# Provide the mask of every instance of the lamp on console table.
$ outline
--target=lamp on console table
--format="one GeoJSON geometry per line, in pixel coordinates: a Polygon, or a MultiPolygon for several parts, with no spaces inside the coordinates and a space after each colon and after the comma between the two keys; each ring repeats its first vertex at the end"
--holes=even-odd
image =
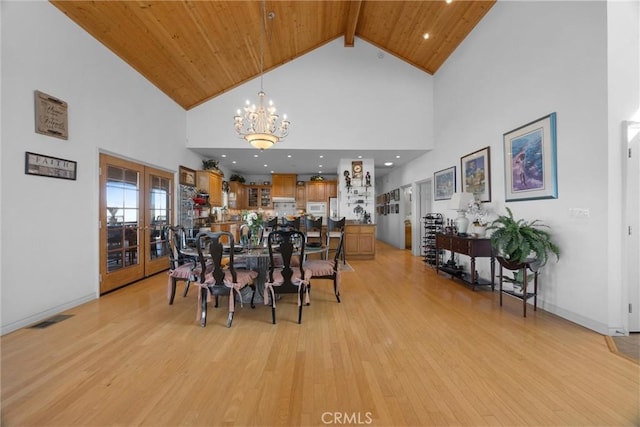
{"type": "Polygon", "coordinates": [[[462,236],[466,236],[467,229],[469,224],[469,220],[466,216],[466,212],[469,207],[469,203],[474,200],[474,196],[472,193],[464,192],[457,192],[453,194],[451,199],[450,199],[448,207],[458,212],[458,217],[454,221],[455,227],[458,235],[462,236]]]}

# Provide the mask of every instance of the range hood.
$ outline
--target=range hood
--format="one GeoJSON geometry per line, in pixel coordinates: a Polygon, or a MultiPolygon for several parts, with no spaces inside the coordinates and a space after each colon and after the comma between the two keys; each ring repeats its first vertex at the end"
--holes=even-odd
{"type": "Polygon", "coordinates": [[[277,197],[277,196],[271,198],[272,202],[280,202],[293,203],[295,202],[295,198],[291,197],[277,197]]]}

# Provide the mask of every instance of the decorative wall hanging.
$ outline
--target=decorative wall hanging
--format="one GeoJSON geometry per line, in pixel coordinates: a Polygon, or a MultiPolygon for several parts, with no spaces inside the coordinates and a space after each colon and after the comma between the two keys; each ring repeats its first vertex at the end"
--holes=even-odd
{"type": "Polygon", "coordinates": [[[192,169],[183,166],[179,166],[179,184],[187,186],[195,186],[196,176],[196,171],[192,169]]]}
{"type": "Polygon", "coordinates": [[[35,175],[72,180],[76,180],[77,174],[77,162],[69,160],[33,153],[29,152],[25,152],[25,174],[35,175]]]}
{"type": "Polygon", "coordinates": [[[461,191],[466,192],[473,193],[478,201],[487,202],[491,202],[490,159],[490,146],[469,154],[461,158],[461,168],[462,180],[461,191]]]}
{"type": "Polygon", "coordinates": [[[35,111],[35,132],[38,133],[66,140],[68,139],[68,107],[67,103],[57,98],[36,90],[34,91],[35,111]]]}
{"type": "Polygon", "coordinates": [[[558,198],[556,146],[556,113],[552,113],[504,134],[505,188],[505,201],[513,201],[558,198]]]}
{"type": "Polygon", "coordinates": [[[447,200],[451,199],[452,195],[456,190],[456,167],[454,166],[449,168],[438,171],[434,173],[434,200],[447,200]]]}
{"type": "Polygon", "coordinates": [[[359,181],[361,186],[362,185],[363,175],[363,162],[361,161],[352,161],[352,179],[355,181],[359,181]]]}

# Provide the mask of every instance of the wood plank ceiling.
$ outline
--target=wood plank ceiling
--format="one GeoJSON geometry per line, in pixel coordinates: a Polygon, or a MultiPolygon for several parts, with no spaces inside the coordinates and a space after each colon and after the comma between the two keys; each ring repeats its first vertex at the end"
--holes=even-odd
{"type": "Polygon", "coordinates": [[[264,72],[279,66],[342,36],[346,47],[352,46],[359,38],[433,75],[495,3],[495,0],[454,1],[448,4],[445,0],[418,1],[266,1],[264,10],[274,18],[263,19],[263,2],[252,1],[67,1],[51,0],[52,4],[140,73],[177,103],[187,110],[250,80],[260,74],[261,34],[264,34],[264,72]],[[423,40],[423,33],[429,33],[429,40],[423,40]]]}

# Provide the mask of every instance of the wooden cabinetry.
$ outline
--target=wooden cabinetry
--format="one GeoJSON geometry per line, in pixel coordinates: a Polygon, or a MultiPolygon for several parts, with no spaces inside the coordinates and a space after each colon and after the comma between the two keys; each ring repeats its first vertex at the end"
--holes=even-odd
{"type": "Polygon", "coordinates": [[[296,195],[296,186],[297,174],[272,174],[272,180],[271,197],[281,197],[294,198],[296,195]]]}
{"type": "Polygon", "coordinates": [[[295,197],[296,203],[296,209],[302,210],[306,209],[306,187],[303,183],[303,185],[297,185],[296,188],[296,193],[295,197]]]}
{"type": "Polygon", "coordinates": [[[271,198],[271,186],[247,186],[246,189],[246,209],[256,209],[258,208],[267,209],[272,207],[271,198]]]}
{"type": "Polygon", "coordinates": [[[345,238],[344,245],[345,255],[347,259],[375,259],[375,234],[376,226],[372,224],[345,224],[345,238]]]}
{"type": "Polygon", "coordinates": [[[489,238],[472,238],[446,234],[436,234],[436,253],[439,254],[441,250],[447,250],[451,252],[451,259],[445,263],[436,262],[436,272],[443,271],[452,276],[459,279],[469,285],[475,290],[475,286],[490,285],[494,290],[495,264],[495,260],[489,238]],[[491,281],[481,280],[477,275],[475,267],[475,257],[491,257],[491,281]],[[465,255],[470,257],[471,264],[469,273],[464,272],[460,267],[455,264],[454,257],[455,253],[465,255]]]}
{"type": "Polygon", "coordinates": [[[246,190],[244,184],[237,181],[231,181],[229,184],[229,191],[228,198],[229,208],[234,209],[246,209],[246,190]]]}
{"type": "Polygon", "coordinates": [[[221,207],[223,198],[222,195],[222,183],[223,179],[220,174],[212,171],[204,170],[196,171],[196,184],[198,189],[209,194],[209,204],[214,207],[221,207]]]}
{"type": "Polygon", "coordinates": [[[309,181],[305,183],[306,189],[306,202],[327,202],[330,197],[337,197],[337,181],[309,181]]]}

